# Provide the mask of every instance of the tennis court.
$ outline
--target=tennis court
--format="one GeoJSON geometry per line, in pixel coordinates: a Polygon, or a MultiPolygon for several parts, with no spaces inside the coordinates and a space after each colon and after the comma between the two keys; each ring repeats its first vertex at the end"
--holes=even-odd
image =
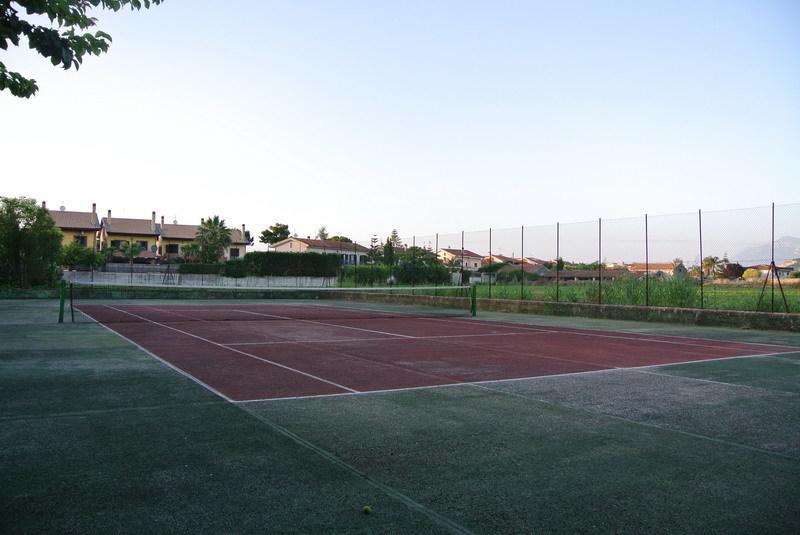
{"type": "Polygon", "coordinates": [[[108,533],[176,532],[277,533],[798,533],[800,519],[800,335],[792,333],[483,312],[472,318],[470,300],[437,288],[427,297],[420,288],[387,292],[277,292],[270,298],[245,298],[230,291],[194,300],[158,289],[160,299],[142,289],[79,290],[63,324],[56,323],[59,303],[47,300],[0,300],[0,465],[0,531],[108,533]]]}
{"type": "Polygon", "coordinates": [[[298,302],[183,305],[179,304],[88,304],[76,306],[79,312],[102,324],[232,402],[299,397],[350,394],[529,378],[540,376],[659,365],[723,358],[788,353],[796,349],[787,346],[594,331],[585,329],[551,328],[432,315],[416,310],[363,308],[352,302],[327,301],[323,304],[298,302]]]}

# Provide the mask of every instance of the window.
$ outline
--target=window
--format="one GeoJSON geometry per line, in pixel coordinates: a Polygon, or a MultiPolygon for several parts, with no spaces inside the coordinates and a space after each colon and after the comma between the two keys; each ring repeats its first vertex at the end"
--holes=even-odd
{"type": "Polygon", "coordinates": [[[143,241],[138,241],[139,245],[145,250],[148,250],[148,242],[145,240],[141,240],[143,241]]]}
{"type": "Polygon", "coordinates": [[[178,254],[179,252],[179,244],[167,244],[166,249],[167,254],[178,254]]]}
{"type": "Polygon", "coordinates": [[[85,247],[87,246],[87,237],[85,236],[74,236],[74,240],[75,242],[80,244],[85,247]]]}
{"type": "Polygon", "coordinates": [[[112,248],[118,248],[122,247],[125,242],[125,240],[113,240],[110,242],[112,248]]]}
{"type": "Polygon", "coordinates": [[[230,258],[238,258],[240,253],[239,249],[237,248],[231,248],[230,251],[230,255],[229,253],[230,258]]]}

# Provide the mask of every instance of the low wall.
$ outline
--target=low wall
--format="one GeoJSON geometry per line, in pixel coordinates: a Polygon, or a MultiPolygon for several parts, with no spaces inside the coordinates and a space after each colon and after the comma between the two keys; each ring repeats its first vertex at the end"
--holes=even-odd
{"type": "Polygon", "coordinates": [[[164,273],[144,272],[140,273],[65,271],[63,275],[66,282],[103,284],[124,286],[128,285],[180,287],[249,288],[308,288],[335,287],[337,283],[336,277],[291,277],[277,276],[257,277],[251,276],[240,278],[226,277],[218,275],[183,274],[173,272],[172,277],[165,280],[164,273]]]}
{"type": "Polygon", "coordinates": [[[0,288],[0,299],[49,299],[58,298],[60,295],[60,288],[0,288]]]}
{"type": "Polygon", "coordinates": [[[742,328],[782,330],[800,332],[800,314],[773,313],[748,311],[698,309],[670,307],[651,307],[624,305],[606,305],[579,303],[561,303],[540,301],[492,299],[477,299],[478,310],[563,316],[574,316],[610,319],[678,323],[711,326],[718,326],[742,328]]]}

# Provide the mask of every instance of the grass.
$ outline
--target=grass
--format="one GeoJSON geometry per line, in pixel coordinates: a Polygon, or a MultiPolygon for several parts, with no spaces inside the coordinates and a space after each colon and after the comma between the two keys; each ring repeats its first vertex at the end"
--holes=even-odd
{"type": "MultiPolygon", "coordinates": [[[[726,310],[769,311],[771,293],[768,285],[760,309],[757,305],[761,290],[761,285],[717,284],[705,284],[703,302],[705,308],[726,310]]],[[[650,280],[649,304],[654,306],[700,308],[700,285],[693,281],[668,280],[664,281],[650,280]]],[[[602,285],[602,302],[606,304],[633,305],[644,305],[646,288],[643,279],[625,278],[612,281],[604,281],[602,285]]],[[[551,301],[556,301],[556,289],[554,284],[527,284],[522,287],[518,284],[492,284],[491,289],[491,297],[501,299],[521,299],[551,301]]],[[[598,282],[572,283],[559,285],[558,292],[558,300],[564,302],[598,303],[598,282]]],[[[786,285],[784,288],[790,311],[800,313],[800,285],[786,285]]],[[[478,284],[478,298],[488,298],[490,293],[489,284],[478,284]]],[[[775,303],[775,311],[783,311],[783,304],[776,286],[775,303]]]]}
{"type": "MultiPolygon", "coordinates": [[[[640,371],[622,370],[491,384],[235,405],[227,403],[98,325],[56,323],[56,301],[0,301],[0,521],[3,533],[60,532],[99,533],[184,532],[231,532],[444,533],[458,525],[475,533],[520,532],[797,533],[800,529],[800,353],[669,366],[640,371]]],[[[800,335],[598,320],[525,317],[519,321],[715,338],[800,345],[800,335]]],[[[514,316],[492,313],[491,318],[509,320],[514,316]]]]}

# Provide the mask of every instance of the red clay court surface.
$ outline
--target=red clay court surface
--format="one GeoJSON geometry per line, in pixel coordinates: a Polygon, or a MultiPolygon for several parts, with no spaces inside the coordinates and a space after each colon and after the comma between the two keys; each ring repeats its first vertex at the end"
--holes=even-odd
{"type": "Polygon", "coordinates": [[[380,317],[380,312],[366,311],[370,317],[359,317],[359,310],[301,304],[119,305],[85,304],[77,309],[232,402],[370,392],[523,378],[714,359],[796,352],[797,347],[531,325],[456,318],[380,317]]]}

